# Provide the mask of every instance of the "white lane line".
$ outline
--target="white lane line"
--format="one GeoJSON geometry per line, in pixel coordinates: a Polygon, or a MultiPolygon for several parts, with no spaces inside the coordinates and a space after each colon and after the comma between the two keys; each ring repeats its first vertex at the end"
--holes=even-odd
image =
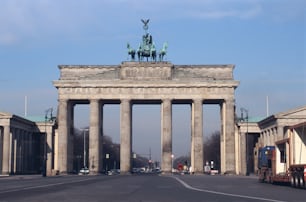
{"type": "Polygon", "coordinates": [[[233,194],[221,192],[208,190],[203,189],[195,188],[191,186],[182,180],[177,177],[172,177],[182,184],[185,188],[196,191],[210,193],[220,195],[236,197],[241,198],[251,199],[264,201],[275,202],[285,202],[287,201],[283,201],[271,199],[258,197],[255,197],[243,195],[233,194]]]}
{"type": "Polygon", "coordinates": [[[0,194],[14,192],[28,190],[40,188],[44,188],[49,187],[61,185],[74,183],[88,181],[88,180],[92,180],[92,178],[87,178],[85,179],[73,181],[63,182],[50,184],[42,185],[27,187],[20,188],[8,190],[2,191],[0,191],[0,194]]]}

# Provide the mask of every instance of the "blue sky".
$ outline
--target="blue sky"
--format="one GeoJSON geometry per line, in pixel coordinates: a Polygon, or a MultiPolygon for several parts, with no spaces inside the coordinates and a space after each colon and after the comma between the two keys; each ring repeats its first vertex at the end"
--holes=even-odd
{"type": "MultiPolygon", "coordinates": [[[[266,96],[269,96],[269,113],[273,114],[306,105],[306,63],[305,59],[306,37],[306,1],[302,0],[183,0],[157,0],[153,1],[143,0],[20,0],[1,0],[0,5],[0,111],[24,115],[24,96],[28,98],[28,115],[42,115],[47,108],[57,106],[57,91],[51,83],[59,78],[58,64],[119,64],[127,59],[126,42],[135,47],[139,44],[143,31],[140,19],[150,18],[149,29],[158,50],[165,41],[169,43],[167,60],[175,64],[235,64],[234,78],[241,82],[236,91],[236,101],[237,109],[243,107],[249,110],[249,116],[266,116],[266,96]]],[[[156,148],[155,154],[159,152],[160,133],[159,112],[161,106],[135,106],[135,118],[141,120],[149,114],[152,120],[145,118],[151,124],[145,129],[135,126],[135,148],[141,153],[148,150],[140,146],[156,148]],[[156,140],[155,145],[146,144],[144,139],[156,140]],[[146,134],[149,138],[142,138],[146,134]]],[[[189,139],[189,115],[190,111],[188,106],[175,107],[175,114],[182,119],[174,120],[174,137],[179,137],[178,132],[188,133],[181,141],[174,140],[174,147],[178,154],[189,152],[184,146],[189,139]],[[180,126],[187,122],[187,126],[180,131],[180,126]]],[[[208,133],[218,129],[218,107],[207,108],[206,124],[208,133]]],[[[108,133],[116,133],[114,140],[119,139],[117,126],[118,116],[105,115],[110,117],[108,133]]],[[[79,107],[77,121],[80,126],[86,125],[87,115],[86,108],[79,107]]],[[[116,114],[120,108],[116,106],[108,109],[116,114]]]]}

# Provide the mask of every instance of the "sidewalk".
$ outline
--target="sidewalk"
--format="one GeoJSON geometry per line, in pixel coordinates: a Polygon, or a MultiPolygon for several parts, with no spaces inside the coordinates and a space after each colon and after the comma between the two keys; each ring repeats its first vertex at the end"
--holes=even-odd
{"type": "Polygon", "coordinates": [[[29,179],[42,178],[42,175],[40,174],[35,174],[31,175],[0,175],[0,180],[3,179],[29,179]]]}

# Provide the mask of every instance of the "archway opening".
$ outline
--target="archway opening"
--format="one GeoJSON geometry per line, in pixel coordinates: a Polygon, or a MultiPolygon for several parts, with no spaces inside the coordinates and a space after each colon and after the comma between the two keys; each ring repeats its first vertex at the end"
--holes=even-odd
{"type": "Polygon", "coordinates": [[[103,125],[101,133],[103,134],[102,145],[102,151],[100,155],[102,155],[103,161],[103,171],[108,172],[108,171],[117,172],[118,169],[120,169],[120,104],[110,103],[112,104],[104,104],[103,107],[103,114],[102,118],[103,122],[103,125]]]}
{"type": "Polygon", "coordinates": [[[131,166],[134,172],[153,171],[160,168],[161,146],[161,123],[160,104],[140,104],[136,103],[138,104],[133,104],[132,119],[132,162],[131,166]]]}
{"type": "Polygon", "coordinates": [[[218,104],[210,103],[206,104],[206,102],[203,106],[203,134],[204,132],[203,141],[203,151],[204,153],[203,158],[203,162],[205,166],[209,165],[210,169],[211,169],[220,171],[221,167],[220,148],[220,140],[221,124],[220,109],[220,105],[218,104]]]}
{"type": "Polygon", "coordinates": [[[89,135],[89,106],[86,102],[86,104],[81,103],[83,104],[76,104],[73,109],[73,162],[73,172],[78,173],[82,168],[87,167],[88,167],[88,161],[89,155],[88,157],[89,135]]]}
{"type": "Polygon", "coordinates": [[[184,166],[190,167],[191,163],[191,109],[191,105],[189,104],[173,104],[172,107],[172,140],[173,145],[172,148],[174,161],[173,164],[173,168],[176,169],[180,168],[178,169],[184,168],[184,166]]]}

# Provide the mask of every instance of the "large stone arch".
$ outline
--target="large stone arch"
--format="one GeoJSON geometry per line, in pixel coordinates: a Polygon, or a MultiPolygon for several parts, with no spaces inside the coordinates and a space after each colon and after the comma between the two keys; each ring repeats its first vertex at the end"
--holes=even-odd
{"type": "Polygon", "coordinates": [[[233,75],[234,65],[174,65],[168,62],[124,62],[119,65],[60,65],[60,79],[53,82],[58,91],[58,149],[57,169],[62,173],[72,172],[72,159],[71,148],[69,144],[71,128],[73,117],[73,107],[75,103],[85,102],[90,105],[90,140],[91,148],[89,152],[89,167],[92,173],[98,173],[102,171],[101,146],[100,141],[102,133],[101,118],[101,104],[111,102],[120,103],[121,122],[120,127],[121,142],[120,169],[123,174],[131,171],[131,108],[134,103],[143,103],[152,102],[161,104],[162,166],[163,173],[171,172],[172,138],[172,103],[187,103],[192,105],[192,116],[191,165],[195,173],[203,173],[203,118],[202,105],[206,103],[220,104],[221,122],[221,173],[236,172],[234,125],[234,91],[240,82],[234,80],[233,75]]]}

